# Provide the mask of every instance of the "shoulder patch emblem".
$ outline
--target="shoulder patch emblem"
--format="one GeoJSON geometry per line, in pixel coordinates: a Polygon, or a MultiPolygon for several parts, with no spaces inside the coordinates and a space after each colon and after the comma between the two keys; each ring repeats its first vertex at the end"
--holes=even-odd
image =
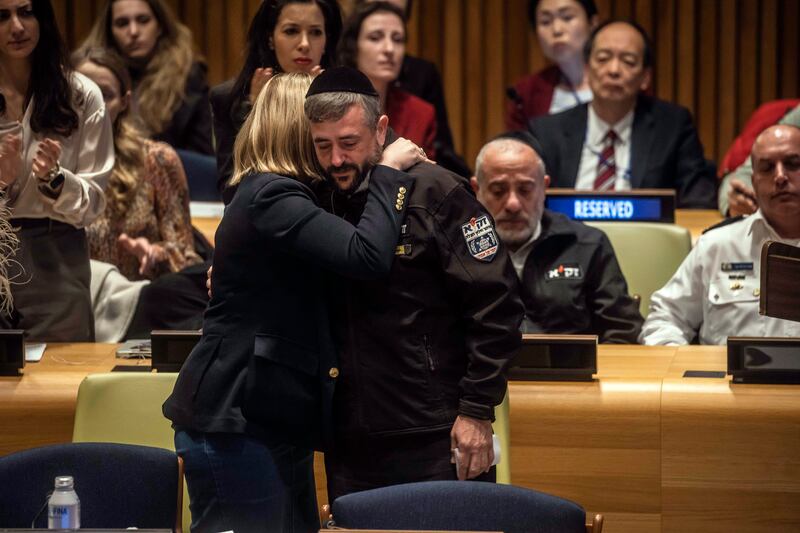
{"type": "Polygon", "coordinates": [[[498,239],[488,215],[484,215],[478,218],[473,217],[466,223],[461,226],[462,232],[470,254],[476,259],[487,262],[492,261],[498,250],[498,239]]]}

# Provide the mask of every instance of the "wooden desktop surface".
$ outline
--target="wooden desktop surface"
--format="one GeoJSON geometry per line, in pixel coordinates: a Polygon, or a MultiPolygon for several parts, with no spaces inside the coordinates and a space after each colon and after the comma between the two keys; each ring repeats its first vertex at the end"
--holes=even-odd
{"type": "MultiPolygon", "coordinates": [[[[692,236],[692,242],[695,242],[703,230],[721,221],[722,217],[717,210],[700,210],[678,209],[676,212],[676,224],[688,229],[692,236]]],[[[194,217],[192,220],[193,225],[198,228],[213,245],[216,230],[219,223],[220,218],[194,217]]]]}
{"type": "MultiPolygon", "coordinates": [[[[543,382],[513,382],[509,384],[511,413],[511,463],[512,483],[573,499],[591,512],[605,514],[605,532],[764,531],[800,531],[800,386],[732,385],[727,378],[683,378],[684,370],[725,371],[725,347],[652,347],[608,345],[599,347],[598,380],[587,383],[543,382]]],[[[116,364],[149,366],[149,362],[114,359],[115,345],[91,344],[49,345],[42,362],[26,364],[23,377],[0,377],[0,456],[24,448],[71,441],[78,385],[87,374],[110,371],[116,364]]],[[[320,501],[325,500],[324,479],[318,464],[320,501]]]]}

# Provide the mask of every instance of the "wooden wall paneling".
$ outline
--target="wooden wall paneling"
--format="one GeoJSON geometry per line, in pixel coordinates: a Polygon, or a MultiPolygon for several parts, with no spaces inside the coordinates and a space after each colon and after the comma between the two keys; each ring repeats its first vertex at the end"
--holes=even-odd
{"type": "Polygon", "coordinates": [[[247,8],[246,23],[245,32],[249,26],[251,21],[254,17],[257,11],[262,4],[263,0],[247,0],[247,8]]]}
{"type": "Polygon", "coordinates": [[[635,20],[640,24],[651,38],[652,40],[654,37],[654,18],[653,14],[654,8],[654,2],[651,0],[637,0],[635,5],[634,16],[635,20]]]}
{"type": "Polygon", "coordinates": [[[797,25],[800,18],[800,3],[796,0],[783,0],[781,6],[780,27],[781,31],[779,72],[777,73],[780,79],[780,98],[795,98],[800,96],[800,77],[798,73],[800,50],[800,34],[797,30],[797,25]]]}
{"type": "Polygon", "coordinates": [[[698,22],[700,30],[698,36],[698,42],[699,48],[697,58],[698,75],[697,79],[698,85],[695,118],[700,138],[707,158],[717,160],[721,157],[717,152],[717,119],[719,110],[718,103],[718,94],[719,88],[717,75],[718,49],[718,5],[714,2],[701,2],[699,4],[698,22]]]}
{"type": "Polygon", "coordinates": [[[446,59],[443,63],[443,83],[450,119],[450,124],[454,139],[454,143],[456,151],[463,154],[464,146],[464,87],[466,81],[463,75],[464,55],[463,11],[463,0],[444,0],[444,7],[446,15],[444,19],[444,54],[446,59]]]}
{"type": "Polygon", "coordinates": [[[755,109],[758,101],[759,75],[758,54],[759,46],[759,1],[740,1],[739,22],[739,37],[741,45],[739,49],[739,73],[738,78],[739,92],[737,129],[741,128],[755,109]]]}
{"type": "Polygon", "coordinates": [[[165,0],[165,3],[169,5],[169,6],[176,15],[181,16],[184,10],[183,1],[181,0],[165,0]]]}
{"type": "Polygon", "coordinates": [[[695,12],[695,0],[678,0],[678,9],[677,20],[681,22],[677,26],[677,53],[675,73],[677,80],[677,87],[676,102],[695,112],[695,80],[700,77],[696,76],[697,30],[695,12]]]}
{"type": "MultiPolygon", "coordinates": [[[[503,6],[505,10],[506,28],[505,39],[503,45],[506,76],[504,80],[505,86],[510,86],[530,72],[528,68],[528,59],[534,44],[530,41],[532,34],[527,16],[527,0],[508,0],[503,6]]],[[[504,105],[507,100],[504,93],[504,105]]]]}
{"type": "MultiPolygon", "coordinates": [[[[231,6],[226,7],[220,0],[208,0],[206,4],[206,8],[204,13],[203,26],[206,30],[205,35],[206,56],[209,66],[209,72],[208,77],[211,84],[218,84],[227,78],[226,68],[230,58],[227,53],[226,30],[227,20],[231,13],[231,6]]],[[[230,0],[231,5],[242,2],[240,0],[230,0]]]]}
{"type": "MultiPolygon", "coordinates": [[[[416,19],[418,23],[414,26],[419,28],[419,43],[420,49],[415,53],[435,63],[439,66],[441,73],[441,66],[443,62],[443,37],[442,33],[443,21],[443,13],[441,0],[432,1],[428,0],[424,5],[424,12],[420,10],[420,14],[416,19]]],[[[414,2],[414,10],[417,11],[418,2],[414,2]]]]}
{"type": "Polygon", "coordinates": [[[656,0],[657,4],[656,31],[651,37],[654,43],[655,51],[654,87],[656,96],[669,101],[675,101],[675,78],[676,74],[675,61],[676,5],[674,1],[668,0],[656,0]]]}
{"type": "Polygon", "coordinates": [[[464,145],[463,152],[467,159],[472,159],[479,149],[484,137],[486,111],[484,107],[484,97],[487,80],[484,74],[485,64],[484,47],[483,42],[485,33],[484,18],[484,3],[467,0],[464,9],[465,18],[464,33],[468,37],[464,43],[465,59],[464,69],[465,83],[465,90],[464,145]]]}
{"type": "Polygon", "coordinates": [[[506,18],[501,5],[487,5],[485,12],[486,37],[484,41],[485,46],[482,77],[486,84],[483,105],[486,118],[484,122],[485,128],[481,145],[489,138],[504,130],[503,118],[504,104],[506,99],[504,81],[505,77],[503,56],[508,52],[503,47],[506,30],[506,18]]]}
{"type": "Polygon", "coordinates": [[[52,4],[56,20],[56,22],[63,39],[68,43],[72,42],[71,29],[69,26],[69,21],[71,17],[68,15],[68,11],[71,6],[64,0],[53,0],[52,4]]]}
{"type": "Polygon", "coordinates": [[[598,13],[601,21],[610,18],[614,16],[614,0],[596,0],[595,2],[598,9],[598,13]]]}
{"type": "Polygon", "coordinates": [[[87,0],[83,2],[73,2],[72,9],[68,11],[72,20],[68,22],[71,34],[71,39],[74,43],[74,49],[81,44],[88,34],[96,19],[100,14],[105,5],[104,1],[87,0]]]}
{"type": "Polygon", "coordinates": [[[738,12],[736,0],[721,0],[719,11],[719,58],[729,58],[729,60],[719,62],[718,69],[719,82],[718,99],[717,149],[718,159],[722,157],[736,134],[737,122],[737,104],[739,88],[737,82],[737,64],[734,59],[737,55],[739,38],[736,24],[738,12]]]}
{"type": "MultiPolygon", "coordinates": [[[[216,65],[212,65],[212,61],[216,61],[225,56],[210,56],[208,44],[206,37],[206,11],[208,8],[208,4],[220,0],[192,0],[189,5],[181,4],[181,17],[183,22],[189,27],[192,32],[195,44],[199,53],[203,55],[208,63],[209,69],[209,83],[212,84],[218,83],[219,79],[215,76],[219,69],[216,65]]],[[[220,21],[212,21],[212,31],[219,32],[219,27],[220,21]]]]}
{"type": "Polygon", "coordinates": [[[614,0],[613,13],[614,18],[625,19],[633,19],[635,10],[634,5],[634,0],[614,0]]]}
{"type": "Polygon", "coordinates": [[[777,99],[777,88],[778,36],[779,32],[778,15],[778,0],[761,0],[760,20],[761,24],[759,41],[760,45],[759,74],[759,103],[777,99]]]}
{"type": "Polygon", "coordinates": [[[246,37],[249,21],[247,14],[247,4],[245,0],[228,1],[228,6],[224,14],[225,20],[224,29],[225,57],[223,75],[223,80],[235,77],[243,65],[244,60],[246,37]]]}
{"type": "MultiPolygon", "coordinates": [[[[407,35],[406,36],[406,53],[417,56],[421,55],[420,53],[421,47],[420,42],[424,37],[425,29],[422,28],[422,20],[426,17],[415,17],[411,16],[406,24],[407,35]]],[[[420,11],[420,6],[419,7],[416,2],[412,8],[415,13],[420,11]]],[[[424,5],[424,11],[428,11],[429,4],[424,5]]]]}

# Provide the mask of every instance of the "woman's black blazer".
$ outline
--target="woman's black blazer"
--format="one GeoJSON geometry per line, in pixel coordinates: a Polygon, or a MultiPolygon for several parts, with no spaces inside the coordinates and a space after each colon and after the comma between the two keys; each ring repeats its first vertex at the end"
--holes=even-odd
{"type": "Polygon", "coordinates": [[[249,433],[271,440],[322,449],[331,436],[331,400],[338,371],[328,316],[328,295],[335,286],[336,275],[361,279],[378,278],[390,272],[407,196],[414,180],[404,173],[379,165],[371,173],[367,206],[357,227],[319,208],[310,189],[297,180],[273,174],[250,175],[242,181],[217,230],[213,268],[213,296],[204,316],[203,336],[183,366],[173,392],[163,406],[164,415],[179,427],[205,432],[249,433]]]}

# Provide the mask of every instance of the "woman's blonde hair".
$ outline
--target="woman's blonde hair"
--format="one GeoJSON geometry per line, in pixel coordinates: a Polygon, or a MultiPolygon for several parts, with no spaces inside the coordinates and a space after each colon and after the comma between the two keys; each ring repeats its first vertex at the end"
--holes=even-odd
{"type": "MultiPolygon", "coordinates": [[[[162,132],[184,100],[187,78],[195,58],[191,30],[177,20],[167,3],[162,0],[144,0],[150,7],[161,29],[161,34],[158,39],[151,57],[144,68],[144,72],[136,88],[135,97],[138,117],[147,136],[153,136],[162,132]]],[[[112,8],[115,0],[107,0],[105,7],[79,49],[100,47],[112,49],[124,57],[122,52],[118,47],[112,33],[112,8]]]]}
{"type": "Polygon", "coordinates": [[[11,210],[7,207],[5,198],[0,198],[0,312],[7,315],[11,315],[14,308],[11,287],[14,280],[9,277],[9,268],[13,264],[21,270],[21,266],[14,258],[18,249],[19,244],[19,240],[15,230],[11,225],[9,221],[12,217],[11,210]]]}
{"type": "MultiPolygon", "coordinates": [[[[143,135],[129,117],[130,104],[119,113],[113,125],[113,131],[115,155],[115,163],[106,189],[107,207],[111,219],[124,214],[133,198],[140,183],[140,174],[145,171],[146,152],[143,135]]],[[[119,83],[121,98],[130,92],[132,83],[123,59],[110,48],[83,48],[72,55],[72,66],[77,69],[86,61],[109,70],[119,83]]]]}
{"type": "Polygon", "coordinates": [[[321,179],[322,173],[316,159],[309,124],[304,113],[304,98],[312,80],[310,75],[304,73],[278,74],[270,79],[259,94],[251,111],[236,138],[233,151],[234,171],[229,185],[238,184],[246,175],[254,173],[270,172],[303,180],[314,179],[321,179]]]}

